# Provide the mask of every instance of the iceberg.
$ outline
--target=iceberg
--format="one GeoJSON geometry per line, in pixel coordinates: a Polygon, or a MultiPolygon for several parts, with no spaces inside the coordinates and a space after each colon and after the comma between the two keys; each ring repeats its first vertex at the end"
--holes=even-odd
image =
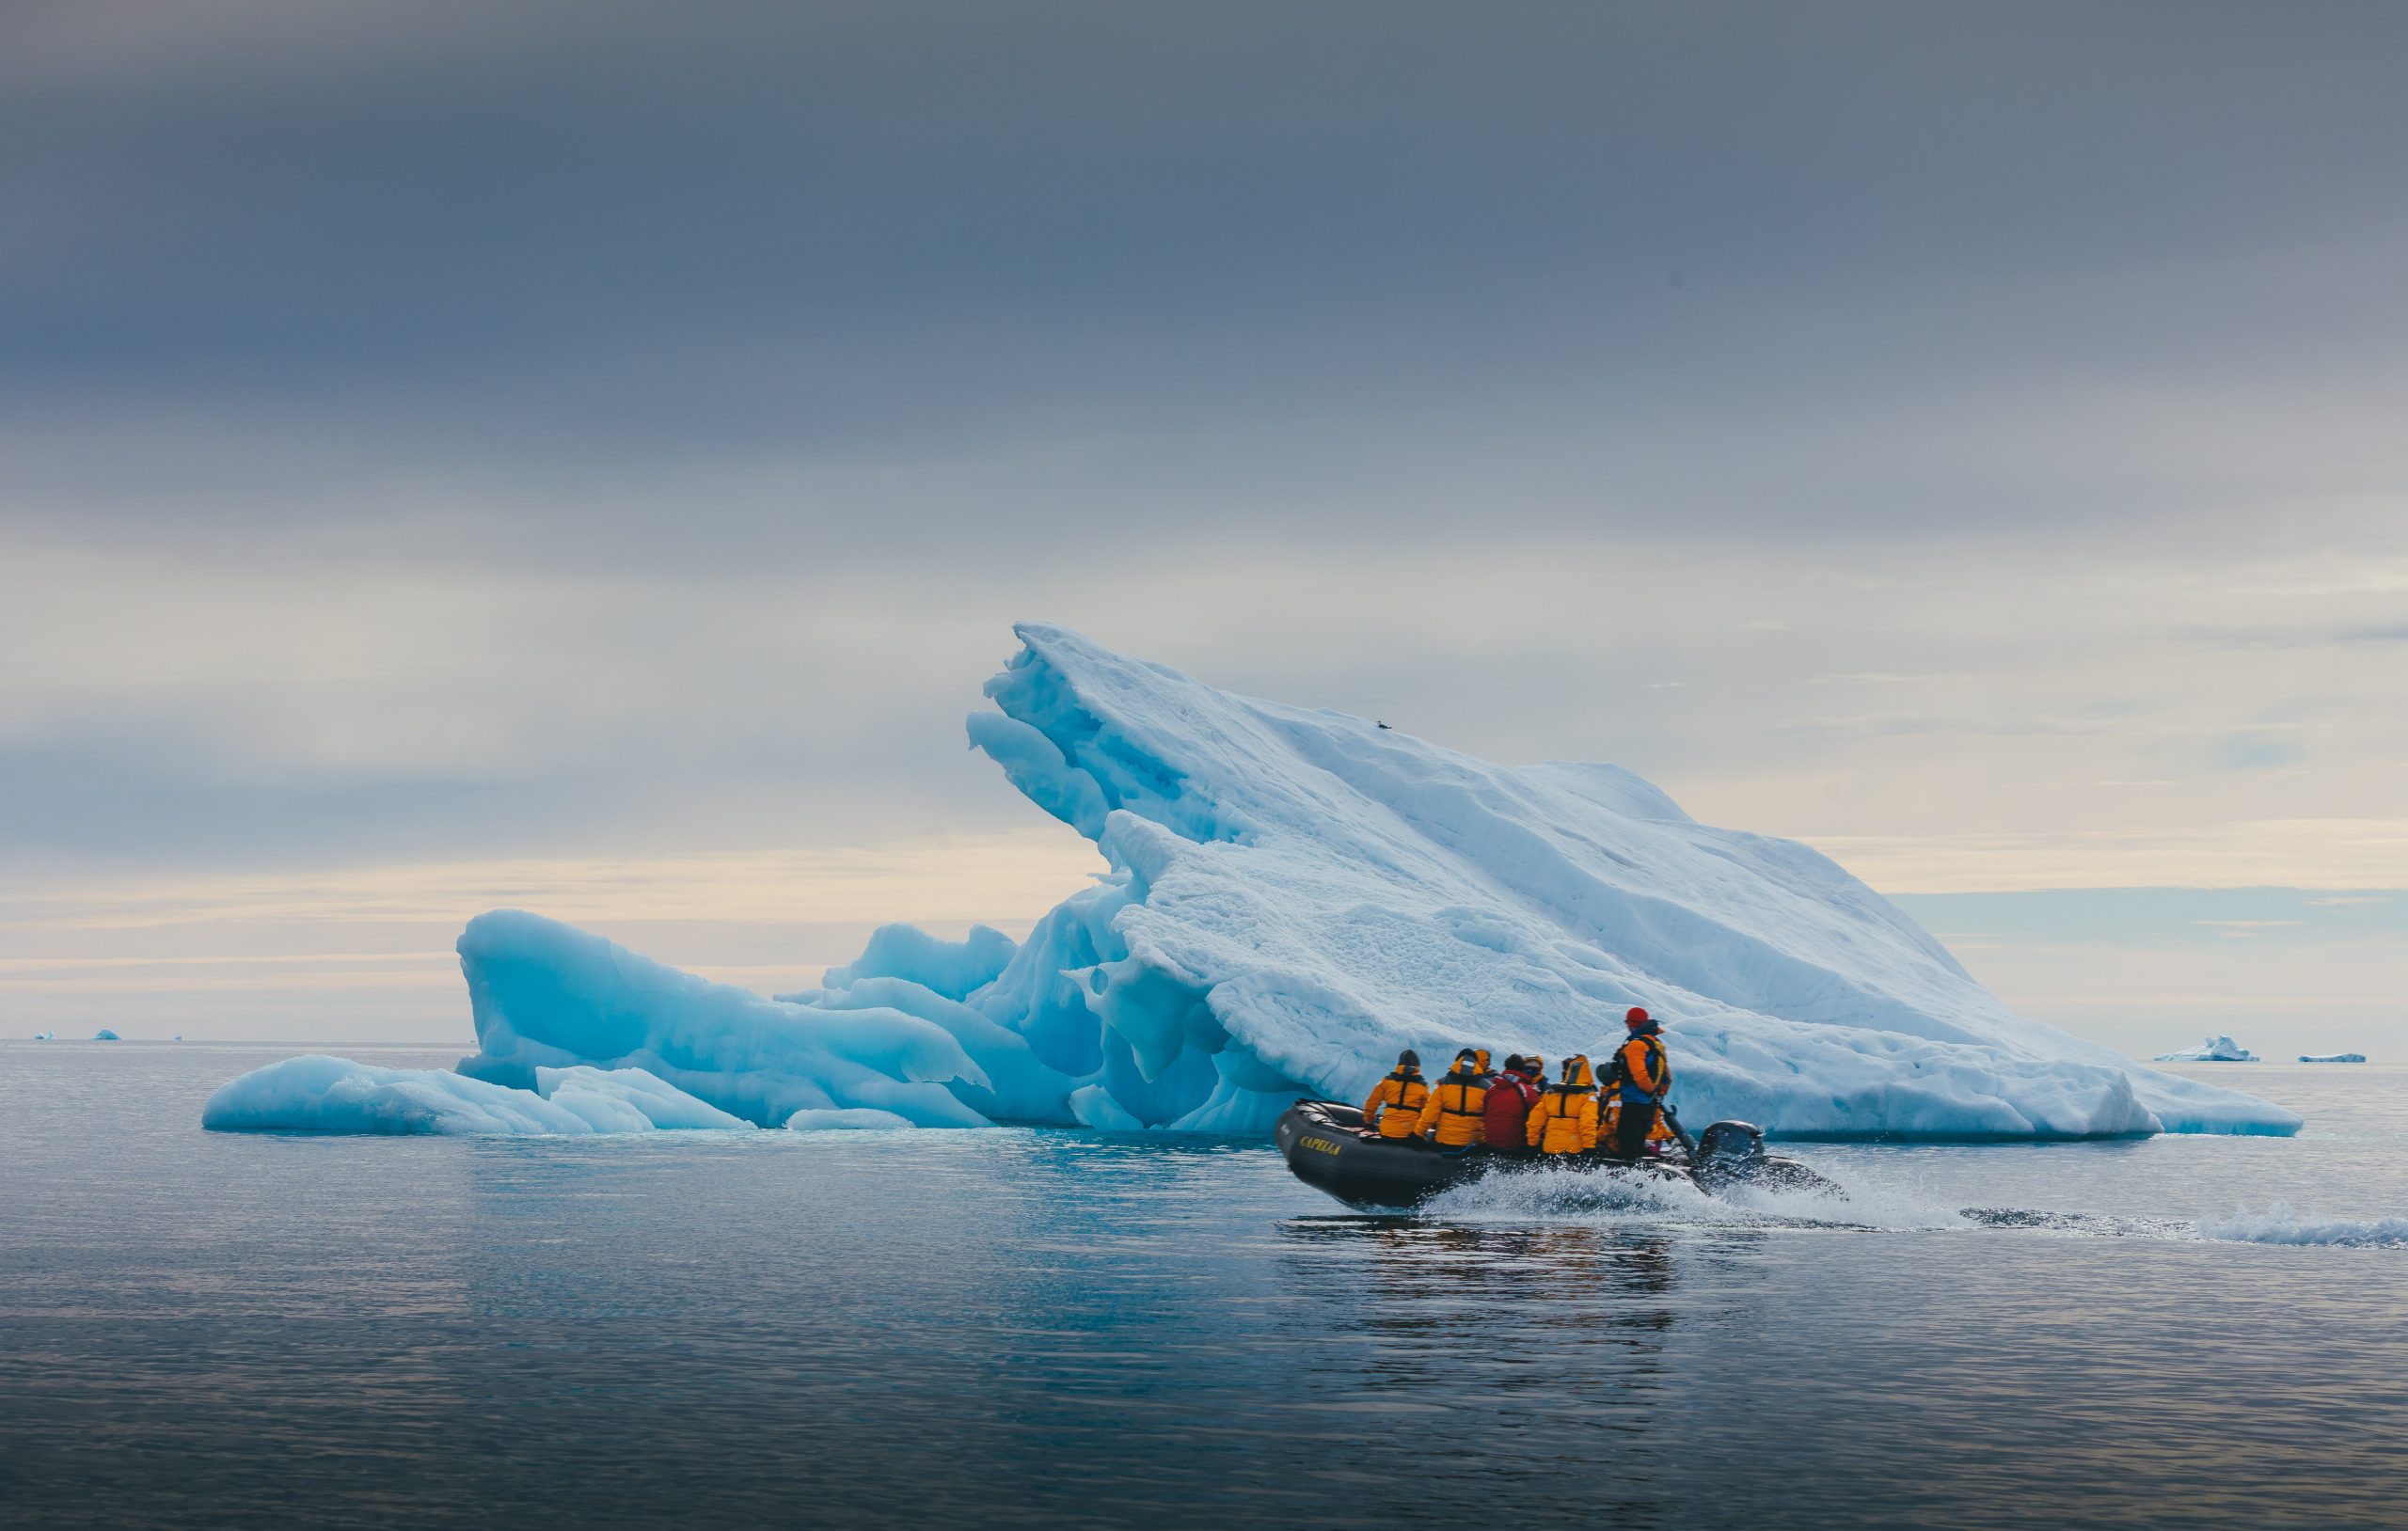
{"type": "Polygon", "coordinates": [[[2206,1038],[2199,1047],[2159,1055],[2152,1061],[2162,1062],[2258,1062],[2258,1056],[2241,1047],[2228,1036],[2218,1035],[2206,1038]]]}
{"type": "Polygon", "coordinates": [[[2368,1060],[2365,1054],[2357,1052],[2343,1052],[2322,1055],[2298,1055],[2297,1062],[2319,1064],[2365,1064],[2368,1060]]]}
{"type": "MultiPolygon", "coordinates": [[[[958,942],[892,924],[815,988],[771,997],[705,981],[527,911],[499,910],[472,920],[458,942],[479,1047],[445,1086],[323,1071],[284,1080],[283,1115],[361,1116],[348,1098],[392,1093],[443,1123],[544,1118],[557,1070],[631,1071],[731,1117],[767,1129],[979,1128],[999,1122],[1260,1135],[1299,1095],[1358,1099],[1403,1047],[1444,1059],[1459,1046],[1596,1055],[1620,1035],[1624,1009],[1641,1004],[1665,1020],[1678,1105],[1693,1121],[1743,1117],[1783,1136],[1969,1140],[2297,1130],[2299,1116],[2245,1094],[2162,1073],[2006,1009],[1909,918],[1828,859],[1800,844],[1698,824],[1649,781],[1608,764],[1497,766],[1355,717],[1237,696],[1050,625],[1022,624],[1018,652],[966,724],[969,738],[1029,800],[1095,844],[1111,869],[1041,918],[1024,941],[981,926],[958,942]]],[[[212,1102],[213,1126],[265,1119],[212,1102]]]]}
{"type": "Polygon", "coordinates": [[[103,1028],[95,1034],[93,1040],[113,1042],[121,1040],[119,1034],[112,1030],[103,1028]]]}

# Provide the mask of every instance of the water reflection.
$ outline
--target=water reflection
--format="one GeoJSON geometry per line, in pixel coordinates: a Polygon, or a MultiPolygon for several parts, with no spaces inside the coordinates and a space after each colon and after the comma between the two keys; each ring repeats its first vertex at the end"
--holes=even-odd
{"type": "Polygon", "coordinates": [[[1585,1483],[1608,1473],[1619,1487],[1598,1512],[1624,1524],[1654,1524],[1667,1509],[1649,1481],[1677,1445],[1662,1407],[1674,1384],[1668,1349],[1698,1305],[1685,1289],[1695,1256],[1681,1234],[1658,1228],[1549,1223],[1506,1226],[1463,1225],[1406,1218],[1334,1216],[1288,1220],[1279,1225],[1281,1272],[1291,1288],[1310,1298],[1306,1318],[1324,1350],[1337,1346],[1355,1360],[1344,1385],[1401,1398],[1458,1400],[1471,1415],[1477,1438],[1494,1445],[1497,1426],[1509,1426],[1529,1466],[1579,1473],[1585,1483]]]}
{"type": "Polygon", "coordinates": [[[1345,1264],[1375,1295],[1396,1303],[1495,1308],[1515,1322],[1532,1321],[1532,1305],[1547,1308],[1546,1320],[1574,1318],[1584,1305],[1610,1304],[1618,1320],[1630,1299],[1666,1297],[1676,1288],[1677,1271],[1671,1231],[1647,1227],[1602,1228],[1576,1223],[1492,1226],[1452,1224],[1399,1217],[1292,1218],[1279,1225],[1294,1264],[1345,1264]]]}

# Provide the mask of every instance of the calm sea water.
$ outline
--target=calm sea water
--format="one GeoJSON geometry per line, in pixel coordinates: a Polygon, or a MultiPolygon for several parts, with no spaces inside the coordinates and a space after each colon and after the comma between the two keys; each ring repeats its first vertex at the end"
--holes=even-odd
{"type": "MultiPolygon", "coordinates": [[[[0,1043],[0,1521],[11,1525],[919,1524],[1125,1526],[1519,1524],[2400,1524],[2408,1521],[2408,1070],[2254,1065],[2217,1072],[2308,1114],[2302,1137],[2023,1147],[1802,1149],[1859,1194],[1848,1208],[1633,1205],[1545,1184],[1485,1192],[1418,1219],[1357,1217],[1294,1182],[1267,1145],[1038,1132],[652,1137],[578,1142],[205,1135],[196,1124],[210,1089],[288,1049],[0,1043]]],[[[452,1055],[387,1051],[378,1060],[425,1065],[452,1055]]]]}

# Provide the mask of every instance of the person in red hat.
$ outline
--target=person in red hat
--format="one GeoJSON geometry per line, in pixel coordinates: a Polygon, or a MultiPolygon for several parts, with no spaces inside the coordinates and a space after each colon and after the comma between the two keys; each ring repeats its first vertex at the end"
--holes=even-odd
{"type": "Polygon", "coordinates": [[[1613,1144],[1616,1156],[1629,1162],[1639,1160],[1658,1119],[1659,1109],[1672,1079],[1658,1025],[1643,1007],[1632,1006],[1625,1015],[1627,1039],[1615,1053],[1608,1082],[1618,1091],[1619,1104],[1613,1144]]]}

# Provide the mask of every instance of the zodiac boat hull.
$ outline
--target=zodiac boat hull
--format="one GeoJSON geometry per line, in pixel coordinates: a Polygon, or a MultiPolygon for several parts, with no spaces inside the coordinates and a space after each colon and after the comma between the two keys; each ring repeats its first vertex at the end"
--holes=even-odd
{"type": "MultiPolygon", "coordinates": [[[[1463,1151],[1441,1150],[1418,1139],[1397,1140],[1366,1136],[1359,1110],[1338,1102],[1300,1100],[1279,1118],[1275,1135],[1282,1154],[1297,1177],[1352,1207],[1368,1209],[1409,1209],[1444,1191],[1497,1172],[1539,1162],[1538,1156],[1477,1147],[1463,1151]]],[[[1745,1123],[1717,1123],[1699,1137],[1700,1162],[1693,1164],[1682,1148],[1630,1165],[1603,1153],[1554,1157],[1548,1166],[1606,1175],[1642,1176],[1687,1180],[1711,1194],[1739,1184],[1764,1184],[1836,1192],[1838,1187],[1798,1161],[1764,1154],[1760,1130],[1745,1123]]]]}

